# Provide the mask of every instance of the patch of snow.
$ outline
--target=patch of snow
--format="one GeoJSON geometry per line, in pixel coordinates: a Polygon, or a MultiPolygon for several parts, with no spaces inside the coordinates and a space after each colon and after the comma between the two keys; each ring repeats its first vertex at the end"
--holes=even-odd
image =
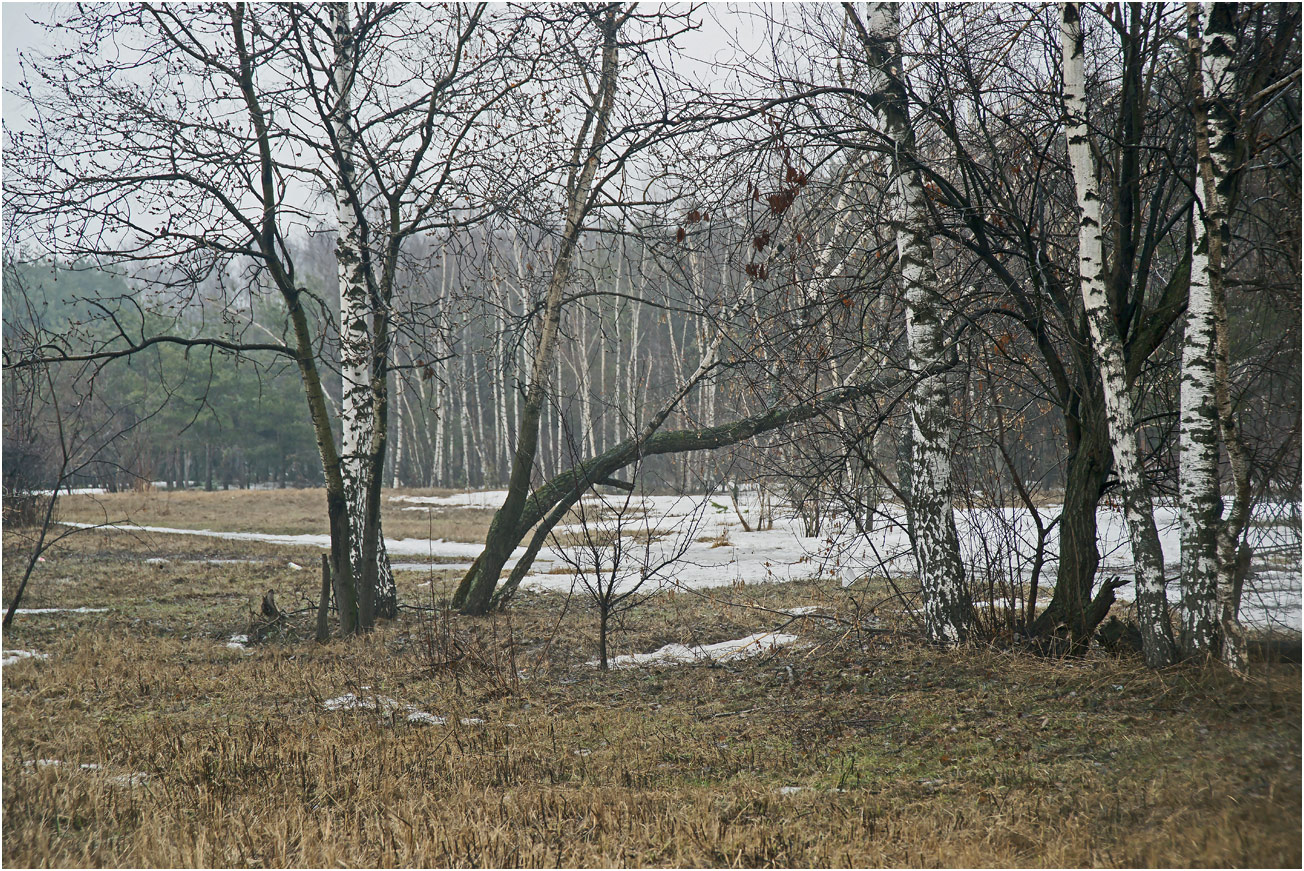
{"type": "MultiPolygon", "coordinates": [[[[609,665],[614,668],[628,668],[649,665],[673,665],[707,661],[726,662],[747,658],[791,644],[799,639],[796,635],[777,633],[757,633],[741,639],[725,641],[709,645],[691,646],[673,643],[651,653],[623,655],[609,660],[609,665]]],[[[591,661],[589,665],[598,665],[598,661],[591,661]]]]}
{"type": "Polygon", "coordinates": [[[292,561],[289,561],[287,564],[290,569],[298,571],[303,571],[304,569],[303,567],[292,561]]]}
{"type": "Polygon", "coordinates": [[[45,654],[34,651],[24,650],[10,650],[4,652],[3,659],[0,659],[0,666],[13,664],[24,659],[32,659],[43,660],[49,658],[48,654],[45,654]]]}
{"type": "MultiPolygon", "coordinates": [[[[354,710],[370,710],[377,711],[383,715],[393,715],[401,710],[406,713],[405,721],[418,725],[445,726],[448,722],[447,718],[418,709],[415,705],[403,704],[392,698],[384,696],[368,697],[347,693],[341,696],[325,701],[322,706],[329,711],[354,710]]],[[[461,718],[459,722],[464,726],[483,725],[485,721],[477,718],[461,718]]]]}
{"type": "Polygon", "coordinates": [[[820,610],[819,606],[802,606],[788,609],[783,612],[791,616],[803,616],[815,613],[820,610]]]}
{"type": "Polygon", "coordinates": [[[145,559],[145,564],[157,566],[168,564],[170,561],[165,558],[156,557],[152,558],[145,559]]]}
{"type": "MultiPolygon", "coordinates": [[[[108,782],[118,785],[132,787],[144,784],[149,781],[149,775],[141,772],[134,772],[129,774],[113,775],[107,778],[108,782]]],[[[27,768],[67,767],[67,763],[57,759],[24,760],[23,765],[27,768]]],[[[100,763],[83,763],[77,766],[78,770],[91,772],[105,770],[100,763]]]]}
{"type": "Polygon", "coordinates": [[[441,726],[446,725],[447,721],[444,717],[434,715],[424,711],[417,710],[409,713],[406,718],[408,722],[416,724],[426,725],[441,726]]]}
{"type": "Polygon", "coordinates": [[[415,507],[404,510],[427,510],[431,508],[446,508],[455,507],[485,509],[498,509],[506,499],[507,490],[492,490],[490,491],[472,491],[445,496],[391,496],[388,501],[409,503],[415,507]]]}
{"type": "Polygon", "coordinates": [[[115,775],[108,778],[110,782],[123,786],[132,787],[145,784],[149,781],[149,775],[141,772],[134,772],[129,774],[115,775]]]}
{"type": "Polygon", "coordinates": [[[808,787],[800,786],[782,786],[777,789],[778,794],[786,796],[796,794],[809,789],[808,787]]]}
{"type": "Polygon", "coordinates": [[[223,559],[215,558],[213,559],[203,559],[187,560],[186,562],[192,564],[223,565],[250,564],[256,564],[260,565],[266,563],[266,560],[256,559],[245,559],[227,558],[223,559]]]}
{"type": "Polygon", "coordinates": [[[20,608],[15,611],[16,614],[26,614],[31,615],[61,613],[99,613],[108,612],[108,608],[77,607],[79,608],[32,608],[30,609],[20,608]]]}
{"type": "Polygon", "coordinates": [[[401,707],[400,703],[391,698],[383,696],[361,697],[351,693],[346,693],[345,695],[328,700],[323,703],[323,707],[328,711],[365,709],[369,710],[377,710],[383,713],[389,713],[397,710],[401,707]]]}
{"type": "MultiPolygon", "coordinates": [[[[473,564],[466,561],[466,563],[391,563],[391,570],[396,571],[418,571],[422,572],[437,571],[449,571],[464,572],[469,571],[473,564]]],[[[511,564],[506,564],[503,569],[505,575],[515,567],[511,564]]]]}
{"type": "Polygon", "coordinates": [[[251,652],[246,646],[249,640],[248,635],[232,635],[226,643],[227,648],[238,650],[245,652],[251,652]]]}

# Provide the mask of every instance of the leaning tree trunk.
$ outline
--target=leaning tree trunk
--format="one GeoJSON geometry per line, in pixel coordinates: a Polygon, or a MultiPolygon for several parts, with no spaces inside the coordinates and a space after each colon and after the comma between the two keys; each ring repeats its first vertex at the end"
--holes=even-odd
{"type": "Polygon", "coordinates": [[[1238,618],[1242,574],[1249,557],[1241,538],[1249,518],[1249,458],[1239,432],[1229,388],[1230,350],[1224,272],[1231,235],[1229,217],[1236,177],[1237,123],[1232,66],[1237,50],[1236,3],[1205,3],[1203,29],[1194,3],[1190,11],[1192,46],[1199,59],[1195,105],[1196,146],[1199,170],[1198,192],[1203,192],[1208,250],[1207,269],[1212,328],[1213,396],[1219,427],[1229,457],[1233,484],[1232,509],[1224,523],[1215,518],[1217,557],[1216,611],[1219,637],[1216,653],[1233,669],[1246,667],[1246,644],[1238,618]]]}
{"type": "Polygon", "coordinates": [[[1107,287],[1108,271],[1104,260],[1100,198],[1094,157],[1090,150],[1086,112],[1084,52],[1079,3],[1063,3],[1061,34],[1064,108],[1068,150],[1077,193],[1079,212],[1079,269],[1081,290],[1095,353],[1099,361],[1114,465],[1123,487],[1125,515],[1129,529],[1135,566],[1135,594],[1145,659],[1152,668],[1171,664],[1176,658],[1167,605],[1162,551],[1155,523],[1150,494],[1142,474],[1131,396],[1126,381],[1122,343],[1109,307],[1107,287]]]}
{"type": "Polygon", "coordinates": [[[906,300],[908,350],[910,370],[921,375],[910,396],[912,439],[911,486],[916,554],[921,582],[926,631],[932,639],[953,644],[966,638],[972,624],[972,604],[967,593],[952,505],[951,458],[954,425],[947,400],[946,373],[940,369],[946,355],[942,323],[943,302],[933,260],[932,233],[922,180],[914,161],[915,140],[902,73],[897,4],[882,2],[869,4],[863,26],[848,8],[877,81],[873,89],[881,98],[875,109],[883,129],[893,144],[893,224],[906,300]]]}
{"type": "Polygon", "coordinates": [[[617,472],[650,456],[709,451],[732,445],[827,414],[848,403],[857,401],[874,393],[903,389],[903,384],[872,383],[847,386],[828,391],[822,397],[790,406],[778,408],[709,428],[663,431],[658,429],[690,386],[701,380],[718,353],[719,339],[712,342],[704,361],[675,398],[664,404],[647,426],[635,436],[624,440],[601,454],[587,459],[557,476],[535,491],[525,505],[513,544],[519,543],[538,522],[530,542],[495,600],[503,603],[511,597],[555,526],[591,485],[608,481],[617,472]]]}
{"type": "Polygon", "coordinates": [[[618,55],[616,10],[608,9],[603,21],[604,39],[600,78],[593,108],[582,124],[574,153],[584,158],[573,174],[568,190],[566,220],[547,288],[541,332],[534,356],[529,384],[518,423],[518,435],[505,501],[492,519],[484,550],[454,596],[453,606],[468,614],[485,614],[502,571],[520,535],[517,530],[523,507],[528,496],[537,453],[540,423],[554,363],[563,299],[578,241],[590,204],[590,196],[608,133],[608,126],[615,98],[618,55]]]}

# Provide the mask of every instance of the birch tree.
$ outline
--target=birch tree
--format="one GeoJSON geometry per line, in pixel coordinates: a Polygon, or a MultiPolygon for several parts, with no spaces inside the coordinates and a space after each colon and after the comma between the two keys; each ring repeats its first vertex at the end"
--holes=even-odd
{"type": "Polygon", "coordinates": [[[411,241],[419,237],[439,239],[473,227],[509,202],[525,162],[513,140],[527,139],[540,123],[529,106],[534,56],[509,50],[522,23],[520,15],[489,16],[485,4],[429,10],[413,5],[332,3],[323,7],[292,5],[294,55],[309,98],[292,132],[323,158],[324,185],[333,191],[338,237],[342,455],[364,629],[378,616],[395,616],[397,593],[385,548],[381,520],[381,490],[389,433],[389,387],[396,335],[402,332],[425,346],[424,358],[438,357],[448,342],[441,313],[426,313],[424,323],[395,317],[397,284],[404,256],[413,256],[411,241]],[[517,121],[511,133],[501,133],[498,118],[505,112],[517,121]]]}
{"type": "Polygon", "coordinates": [[[1230,347],[1224,268],[1230,239],[1230,209],[1236,174],[1237,118],[1233,64],[1237,53],[1236,3],[1190,4],[1188,10],[1190,51],[1194,62],[1195,149],[1197,157],[1196,191],[1201,213],[1196,217],[1197,243],[1204,245],[1203,274],[1197,278],[1194,269],[1183,358],[1183,566],[1190,569],[1184,588],[1183,654],[1220,656],[1232,668],[1245,667],[1245,642],[1237,617],[1240,597],[1239,544],[1249,516],[1249,463],[1238,429],[1229,389],[1230,347]],[[1230,457],[1233,487],[1232,508],[1225,522],[1222,518],[1221,486],[1217,473],[1219,434],[1230,457]],[[1189,416],[1190,437],[1185,439],[1189,416]],[[1192,555],[1185,555],[1189,540],[1192,555]],[[1186,377],[1189,356],[1191,376],[1186,377]]]}
{"type": "Polygon", "coordinates": [[[848,19],[855,29],[873,73],[871,90],[876,96],[875,112],[892,151],[892,221],[905,296],[910,370],[920,376],[909,398],[912,433],[911,493],[915,535],[915,551],[923,590],[922,595],[926,630],[932,639],[952,643],[964,640],[972,621],[972,606],[966,590],[953,511],[950,456],[954,435],[943,368],[948,354],[942,327],[945,302],[933,263],[932,234],[923,183],[915,163],[915,144],[901,62],[899,9],[894,3],[869,3],[863,22],[852,4],[845,4],[848,19]]]}
{"type": "MultiPolygon", "coordinates": [[[[333,49],[331,76],[333,106],[328,117],[335,146],[332,155],[336,177],[334,186],[339,284],[341,471],[351,531],[350,542],[351,563],[360,579],[375,573],[359,585],[359,617],[364,627],[373,623],[378,599],[386,616],[393,616],[394,585],[379,520],[376,516],[374,568],[369,567],[363,544],[367,533],[368,475],[380,473],[367,465],[375,446],[375,417],[372,368],[373,350],[369,325],[371,309],[364,266],[354,158],[356,120],[353,115],[352,96],[358,55],[349,3],[332,3],[326,7],[333,49]]],[[[339,599],[339,582],[336,578],[336,595],[339,599]]]]}
{"type": "Polygon", "coordinates": [[[1079,280],[1094,351],[1099,361],[1114,465],[1123,489],[1124,510],[1135,563],[1135,595],[1146,663],[1154,668],[1170,664],[1176,658],[1166,596],[1163,558],[1150,493],[1142,472],[1130,392],[1128,388],[1122,344],[1107,301],[1108,272],[1104,256],[1103,227],[1095,159],[1091,149],[1087,113],[1084,43],[1079,3],[1063,3],[1061,9],[1062,84],[1066,134],[1079,211],[1079,280]]]}

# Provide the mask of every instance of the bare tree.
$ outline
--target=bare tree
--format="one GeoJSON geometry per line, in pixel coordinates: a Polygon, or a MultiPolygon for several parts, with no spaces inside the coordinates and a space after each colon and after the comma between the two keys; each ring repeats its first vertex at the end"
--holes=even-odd
{"type": "Polygon", "coordinates": [[[1067,135],[1079,205],[1079,267],[1082,297],[1093,339],[1093,349],[1099,359],[1106,406],[1109,413],[1109,433],[1115,465],[1123,486],[1125,515],[1129,527],[1136,570],[1136,600],[1146,662],[1154,668],[1170,664],[1175,657],[1166,597],[1163,558],[1149,490],[1142,474],[1130,391],[1127,384],[1122,346],[1106,300],[1108,277],[1102,238],[1103,225],[1095,162],[1089,140],[1085,86],[1084,46],[1080,5],[1072,3],[1062,4],[1063,92],[1067,135]]]}
{"type": "Polygon", "coordinates": [[[923,586],[923,607],[927,632],[935,640],[952,643],[965,640],[972,622],[972,606],[965,585],[952,504],[951,453],[954,436],[945,373],[937,370],[946,362],[947,350],[943,330],[945,304],[934,265],[931,222],[921,175],[917,168],[916,145],[903,78],[898,7],[890,3],[870,3],[864,22],[850,3],[844,5],[874,73],[869,89],[875,94],[876,112],[893,153],[893,226],[905,295],[910,368],[923,374],[911,394],[912,457],[912,504],[915,552],[923,586]]]}

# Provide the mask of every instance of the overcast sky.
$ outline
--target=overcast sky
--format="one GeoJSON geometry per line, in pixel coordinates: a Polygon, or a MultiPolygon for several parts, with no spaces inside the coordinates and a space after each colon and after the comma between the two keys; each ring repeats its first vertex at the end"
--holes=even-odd
{"type": "Polygon", "coordinates": [[[20,70],[18,62],[18,50],[43,46],[49,40],[43,29],[30,21],[31,18],[48,19],[56,4],[4,2],[0,11],[0,40],[3,52],[3,83],[4,87],[3,112],[6,127],[15,123],[20,102],[9,91],[20,78],[20,70]]]}

